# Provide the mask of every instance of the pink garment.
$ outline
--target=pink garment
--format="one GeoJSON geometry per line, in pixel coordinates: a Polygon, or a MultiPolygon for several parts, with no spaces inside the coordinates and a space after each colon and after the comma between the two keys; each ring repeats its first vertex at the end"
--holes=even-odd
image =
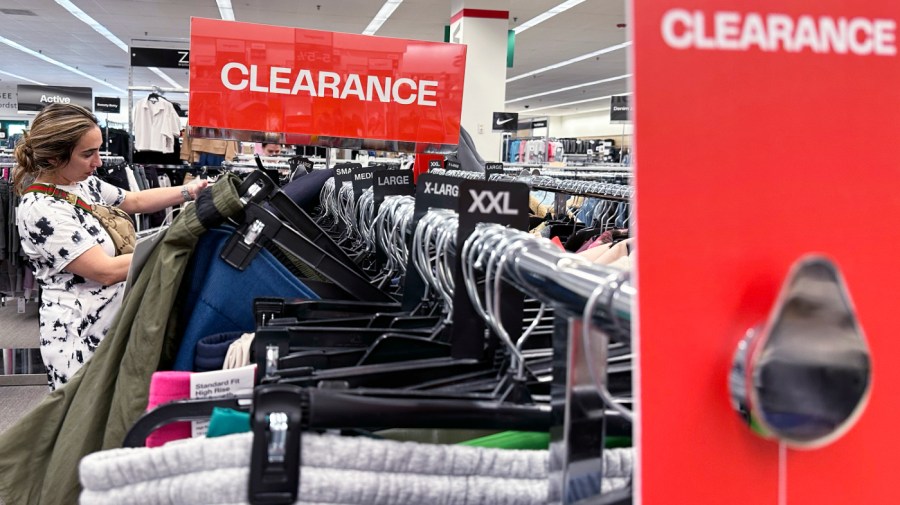
{"type": "MultiPolygon", "coordinates": [[[[147,412],[159,405],[177,400],[190,398],[190,380],[191,372],[181,371],[160,371],[154,373],[151,378],[147,412]]],[[[146,447],[157,447],[173,440],[191,438],[191,422],[176,422],[160,428],[149,435],[146,441],[146,447]]]]}

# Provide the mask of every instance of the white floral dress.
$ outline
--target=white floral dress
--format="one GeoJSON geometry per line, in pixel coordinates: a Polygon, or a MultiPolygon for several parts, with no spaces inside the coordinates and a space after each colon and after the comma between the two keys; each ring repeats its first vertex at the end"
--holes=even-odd
{"type": "MultiPolygon", "coordinates": [[[[124,282],[106,286],[64,270],[70,262],[95,245],[100,245],[109,256],[116,255],[113,241],[96,218],[88,212],[68,202],[47,194],[32,192],[24,194],[17,210],[16,219],[23,251],[41,288],[40,327],[41,354],[47,370],[50,388],[55,389],[66,383],[93,354],[106,334],[121,304],[124,282]]],[[[125,200],[124,191],[93,176],[77,184],[57,187],[80,197],[88,203],[117,206],[125,200]]]]}

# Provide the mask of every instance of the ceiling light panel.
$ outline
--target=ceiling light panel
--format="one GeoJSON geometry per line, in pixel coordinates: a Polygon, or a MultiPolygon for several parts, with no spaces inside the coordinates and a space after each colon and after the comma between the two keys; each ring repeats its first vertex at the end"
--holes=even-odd
{"type": "Polygon", "coordinates": [[[517,26],[513,30],[517,35],[520,33],[569,9],[584,2],[586,0],[568,0],[560,4],[529,20],[517,26]]]}
{"type": "Polygon", "coordinates": [[[581,100],[558,104],[535,108],[530,108],[528,112],[534,112],[544,110],[559,108],[586,103],[609,99],[613,96],[631,95],[631,92],[619,93],[621,94],[603,96],[594,98],[590,98],[581,100]]]}
{"type": "Polygon", "coordinates": [[[552,94],[574,90],[585,87],[607,83],[629,78],[632,74],[625,74],[623,75],[589,82],[572,86],[569,86],[548,91],[530,95],[506,101],[505,103],[509,104],[552,94]]]}
{"type": "Polygon", "coordinates": [[[0,69],[0,73],[17,79],[22,80],[38,85],[46,86],[47,84],[33,80],[23,76],[13,73],[1,70],[0,69]]]}
{"type": "Polygon", "coordinates": [[[230,0],[215,0],[220,13],[221,19],[226,20],[233,21],[235,20],[233,8],[230,0]]]}
{"type": "Polygon", "coordinates": [[[508,83],[513,82],[521,79],[567,66],[576,63],[605,54],[629,47],[631,44],[631,40],[623,43],[608,47],[554,64],[510,78],[505,81],[508,83]]]}
{"type": "Polygon", "coordinates": [[[35,51],[5,37],[0,36],[0,43],[1,43],[54,65],[110,88],[123,94],[127,94],[125,90],[88,74],[80,70],[35,51]]]}
{"type": "Polygon", "coordinates": [[[378,12],[363,32],[364,35],[374,35],[402,2],[402,0],[386,0],[378,12]]]}
{"type": "Polygon", "coordinates": [[[117,46],[124,51],[128,52],[128,45],[109,31],[109,30],[75,5],[69,0],[54,0],[61,6],[77,18],[89,26],[98,33],[117,46]]]}

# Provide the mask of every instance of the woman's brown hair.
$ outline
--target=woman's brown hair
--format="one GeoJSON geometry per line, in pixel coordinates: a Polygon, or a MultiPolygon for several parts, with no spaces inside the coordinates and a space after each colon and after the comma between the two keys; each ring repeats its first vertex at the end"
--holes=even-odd
{"type": "Polygon", "coordinates": [[[39,174],[51,172],[57,168],[66,165],[78,143],[85,134],[93,128],[98,127],[98,122],[95,116],[84,107],[73,104],[51,104],[41,110],[33,120],[30,127],[16,145],[15,152],[17,164],[13,176],[14,188],[18,194],[22,194],[24,190],[39,174]]]}

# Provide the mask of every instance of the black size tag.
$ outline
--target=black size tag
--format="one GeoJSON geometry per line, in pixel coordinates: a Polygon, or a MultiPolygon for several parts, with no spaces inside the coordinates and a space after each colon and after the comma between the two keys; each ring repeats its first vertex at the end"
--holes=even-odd
{"type": "MultiPolygon", "coordinates": [[[[414,175],[412,170],[402,170],[383,168],[375,168],[373,179],[374,214],[377,218],[381,206],[387,196],[391,196],[414,195],[416,188],[414,184],[414,175]]],[[[387,253],[383,249],[381,241],[376,241],[376,259],[378,268],[381,269],[384,265],[387,259],[387,253]]]]}
{"type": "Polygon", "coordinates": [[[374,167],[361,167],[352,171],[352,182],[354,193],[354,199],[358,200],[364,191],[373,186],[373,179],[374,167]]]}
{"type": "Polygon", "coordinates": [[[439,160],[429,160],[428,165],[428,170],[429,172],[435,169],[441,169],[443,165],[442,160],[437,159],[439,160]]]}
{"type": "Polygon", "coordinates": [[[334,166],[336,189],[340,188],[343,182],[352,181],[352,172],[363,167],[358,163],[339,163],[334,166]]]}
{"type": "Polygon", "coordinates": [[[376,217],[381,206],[386,196],[407,195],[414,195],[416,191],[416,187],[414,184],[414,175],[412,170],[397,170],[393,169],[377,168],[374,172],[373,186],[375,209],[376,217]]]}
{"type": "MultiPolygon", "coordinates": [[[[419,175],[416,185],[416,199],[413,223],[418,223],[428,210],[437,208],[457,210],[460,184],[463,180],[456,178],[427,173],[419,175]]],[[[410,254],[404,287],[403,310],[410,311],[420,303],[425,292],[425,282],[413,263],[413,255],[410,254]]]]}
{"type": "Polygon", "coordinates": [[[495,174],[503,174],[504,172],[502,163],[490,162],[485,164],[485,180],[490,180],[491,176],[495,174]]]}
{"type": "Polygon", "coordinates": [[[290,160],[289,165],[292,172],[293,172],[299,169],[302,170],[308,174],[313,171],[313,162],[305,157],[295,157],[290,160]]]}
{"type": "MultiPolygon", "coordinates": [[[[529,188],[524,183],[468,180],[462,180],[459,189],[459,223],[456,252],[462,251],[465,242],[471,235],[478,223],[497,223],[526,232],[529,224],[528,212],[529,188]]],[[[451,356],[455,358],[482,358],[489,341],[486,337],[486,324],[473,305],[462,274],[462,259],[459,253],[455,261],[455,283],[451,356]]],[[[524,304],[524,296],[522,292],[504,282],[501,292],[502,305],[500,320],[514,342],[521,334],[524,304]]]]}
{"type": "Polygon", "coordinates": [[[458,162],[450,160],[445,160],[444,165],[444,169],[447,170],[460,170],[462,165],[458,162]]]}

